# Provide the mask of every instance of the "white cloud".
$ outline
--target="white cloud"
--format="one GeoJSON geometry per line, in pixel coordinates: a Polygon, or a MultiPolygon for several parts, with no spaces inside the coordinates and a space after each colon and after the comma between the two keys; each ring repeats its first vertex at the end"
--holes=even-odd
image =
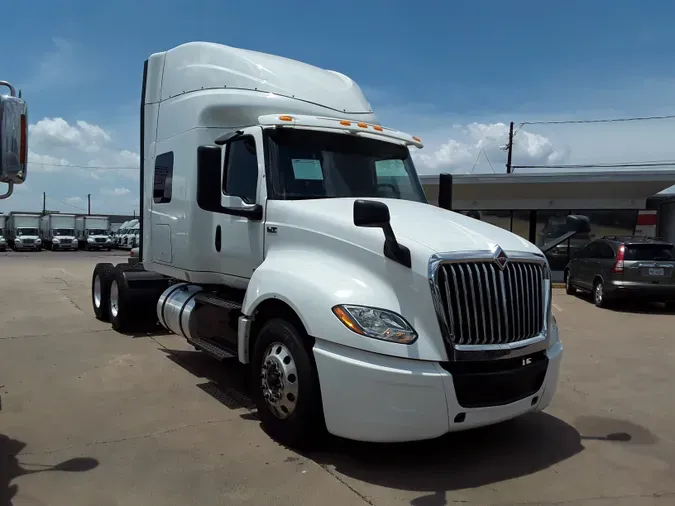
{"type": "Polygon", "coordinates": [[[15,187],[20,190],[11,198],[0,201],[0,212],[17,209],[38,211],[42,206],[42,192],[46,193],[48,207],[53,210],[68,211],[87,208],[87,195],[91,195],[92,212],[131,214],[139,211],[137,192],[140,159],[139,154],[129,149],[115,146],[116,134],[102,126],[79,120],[70,122],[63,118],[43,118],[29,126],[29,140],[28,178],[33,192],[27,193],[25,184],[15,187]]]}
{"type": "Polygon", "coordinates": [[[30,172],[57,172],[63,170],[65,165],[69,165],[68,159],[54,157],[49,155],[41,155],[29,150],[28,155],[28,165],[30,172]]]}
{"type": "MultiPolygon", "coordinates": [[[[420,151],[413,149],[412,153],[419,171],[423,173],[437,173],[442,170],[469,172],[475,165],[484,171],[486,165],[496,172],[502,172],[506,161],[506,152],[505,147],[508,141],[509,126],[504,123],[471,123],[465,126],[453,124],[453,136],[440,144],[420,151]]],[[[570,147],[563,145],[557,146],[547,137],[521,129],[514,140],[513,158],[521,165],[539,165],[555,163],[564,163],[570,155],[570,147]]]]}
{"type": "Polygon", "coordinates": [[[124,196],[130,194],[131,192],[132,191],[127,188],[123,187],[118,187],[114,188],[109,188],[101,189],[101,194],[115,197],[124,196]]]}
{"type": "Polygon", "coordinates": [[[75,149],[87,153],[99,152],[103,146],[111,141],[110,135],[99,126],[90,124],[84,121],[77,121],[73,126],[62,118],[45,118],[29,126],[31,148],[36,145],[38,150],[67,149],[75,149]]]}

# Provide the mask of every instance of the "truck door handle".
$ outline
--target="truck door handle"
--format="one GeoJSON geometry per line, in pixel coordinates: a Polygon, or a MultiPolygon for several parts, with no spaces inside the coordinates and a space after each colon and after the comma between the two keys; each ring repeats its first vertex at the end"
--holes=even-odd
{"type": "Polygon", "coordinates": [[[221,227],[219,224],[216,228],[215,237],[215,248],[217,252],[221,252],[221,227]]]}

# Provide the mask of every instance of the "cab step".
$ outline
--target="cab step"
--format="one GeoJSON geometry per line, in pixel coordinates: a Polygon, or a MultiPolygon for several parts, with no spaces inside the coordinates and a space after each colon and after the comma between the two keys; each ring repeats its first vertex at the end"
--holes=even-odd
{"type": "Polygon", "coordinates": [[[214,294],[200,292],[193,298],[196,302],[209,305],[216,306],[229,310],[240,310],[242,306],[240,302],[225,299],[214,294]]]}
{"type": "Polygon", "coordinates": [[[207,353],[218,360],[222,360],[236,357],[236,353],[225,345],[213,341],[208,339],[194,338],[187,341],[198,349],[207,353]]]}

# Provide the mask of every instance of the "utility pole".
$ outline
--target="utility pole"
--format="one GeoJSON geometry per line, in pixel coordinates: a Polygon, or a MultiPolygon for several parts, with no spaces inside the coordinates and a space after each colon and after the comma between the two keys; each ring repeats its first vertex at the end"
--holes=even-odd
{"type": "Polygon", "coordinates": [[[513,146],[514,126],[514,122],[510,122],[509,135],[509,140],[507,146],[507,157],[506,170],[507,174],[512,173],[512,156],[513,146]]]}
{"type": "Polygon", "coordinates": [[[43,206],[42,215],[46,215],[46,192],[43,192],[43,206]]]}
{"type": "Polygon", "coordinates": [[[89,194],[87,195],[88,205],[88,215],[92,214],[91,213],[91,194],[89,194]]]}

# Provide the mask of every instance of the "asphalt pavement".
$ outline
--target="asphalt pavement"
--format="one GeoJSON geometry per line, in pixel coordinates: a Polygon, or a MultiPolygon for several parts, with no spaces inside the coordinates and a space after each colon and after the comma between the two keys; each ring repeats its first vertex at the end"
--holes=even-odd
{"type": "Polygon", "coordinates": [[[0,505],[244,505],[400,505],[435,506],[458,503],[484,505],[528,504],[619,505],[675,505],[675,405],[672,392],[675,376],[675,316],[658,307],[625,307],[618,310],[599,310],[586,300],[555,291],[554,306],[566,351],[557,397],[546,413],[534,414],[495,426],[451,435],[431,442],[397,445],[366,444],[330,439],[321,451],[301,455],[274,442],[262,430],[249,399],[244,368],[232,362],[219,363],[189,347],[182,338],[164,333],[123,336],[92,317],[89,280],[96,261],[126,261],[127,252],[43,252],[0,255],[0,505]]]}

